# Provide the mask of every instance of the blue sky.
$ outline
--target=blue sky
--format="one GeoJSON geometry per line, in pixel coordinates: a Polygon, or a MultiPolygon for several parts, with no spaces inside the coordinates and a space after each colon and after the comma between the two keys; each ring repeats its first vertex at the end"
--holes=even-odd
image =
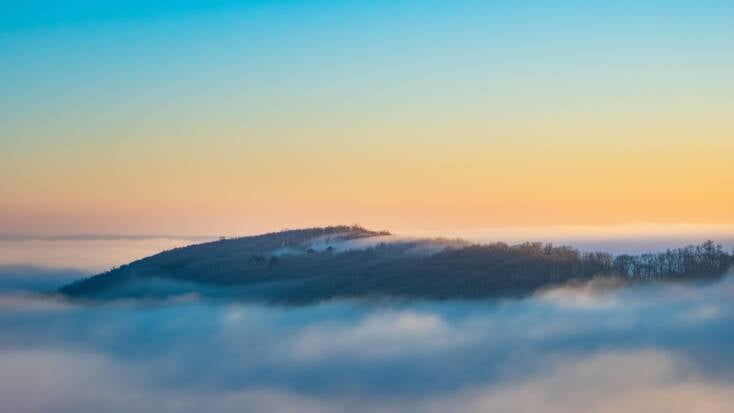
{"type": "Polygon", "coordinates": [[[723,1],[459,1],[274,1],[142,2],[30,1],[5,4],[0,21],[0,171],[5,177],[0,228],[7,232],[76,230],[199,233],[268,230],[282,227],[357,221],[382,228],[403,225],[409,228],[514,225],[626,224],[631,222],[730,223],[729,203],[734,193],[714,189],[732,186],[726,167],[733,151],[730,120],[734,103],[734,3],[723,1]],[[556,187],[536,184],[545,179],[562,184],[556,187]],[[187,226],[165,223],[170,215],[187,226]]]}

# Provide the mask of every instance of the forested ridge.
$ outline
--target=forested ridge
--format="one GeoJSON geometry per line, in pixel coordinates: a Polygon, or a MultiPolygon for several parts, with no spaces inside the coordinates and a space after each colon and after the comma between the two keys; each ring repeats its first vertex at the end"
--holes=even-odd
{"type": "Polygon", "coordinates": [[[509,245],[503,243],[473,244],[458,240],[436,239],[391,239],[389,232],[374,232],[355,225],[284,231],[256,236],[221,240],[170,250],[65,286],[59,292],[72,297],[113,298],[121,296],[163,296],[176,292],[207,292],[275,302],[307,302],[338,298],[369,297],[398,297],[447,299],[525,296],[547,287],[605,276],[615,276],[633,282],[709,279],[723,275],[734,263],[734,255],[711,241],[698,245],[651,254],[613,256],[603,252],[581,252],[571,247],[537,243],[509,245]],[[185,283],[185,287],[169,290],[170,284],[152,283],[163,280],[185,283]]]}

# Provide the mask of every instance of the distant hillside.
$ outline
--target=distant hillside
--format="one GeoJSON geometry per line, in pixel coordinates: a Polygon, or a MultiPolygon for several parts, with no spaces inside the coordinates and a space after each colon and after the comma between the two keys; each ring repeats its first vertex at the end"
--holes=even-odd
{"type": "Polygon", "coordinates": [[[458,240],[436,239],[402,239],[385,232],[374,232],[355,226],[332,227],[291,230],[255,236],[209,242],[170,250],[68,285],[60,289],[61,293],[74,298],[106,299],[128,297],[159,297],[190,292],[210,295],[288,303],[304,303],[336,298],[391,297],[446,299],[524,296],[550,286],[591,279],[596,276],[619,276],[632,281],[704,279],[719,276],[734,264],[734,256],[712,242],[659,254],[614,257],[603,252],[581,253],[573,248],[536,243],[528,243],[511,246],[501,243],[478,245],[458,240]]]}

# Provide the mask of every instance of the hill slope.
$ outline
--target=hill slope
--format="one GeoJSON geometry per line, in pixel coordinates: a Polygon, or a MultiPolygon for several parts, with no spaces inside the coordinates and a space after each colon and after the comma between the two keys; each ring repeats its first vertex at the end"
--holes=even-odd
{"type": "Polygon", "coordinates": [[[287,231],[199,244],[167,251],[65,286],[59,292],[71,297],[106,299],[125,297],[159,297],[190,292],[218,296],[230,296],[274,302],[300,303],[339,298],[387,296],[436,299],[523,296],[549,286],[590,279],[599,275],[618,275],[637,280],[690,278],[720,275],[734,263],[733,257],[711,243],[661,254],[613,257],[604,253],[580,253],[572,248],[530,243],[511,246],[504,244],[474,245],[458,240],[409,240],[392,237],[388,232],[373,232],[360,227],[338,226],[287,231]]]}

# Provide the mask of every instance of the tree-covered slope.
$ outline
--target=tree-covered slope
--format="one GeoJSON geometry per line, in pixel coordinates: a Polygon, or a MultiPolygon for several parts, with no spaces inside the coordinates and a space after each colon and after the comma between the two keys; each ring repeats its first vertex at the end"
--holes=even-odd
{"type": "Polygon", "coordinates": [[[502,243],[475,245],[456,240],[410,240],[391,237],[387,232],[374,232],[358,227],[340,226],[287,231],[199,244],[167,251],[65,286],[59,292],[72,297],[97,298],[116,298],[134,296],[161,296],[189,292],[293,303],[352,297],[473,298],[526,295],[547,287],[604,275],[615,275],[636,281],[700,278],[722,275],[734,262],[734,258],[712,243],[656,254],[614,257],[604,253],[581,253],[573,248],[531,243],[510,246],[502,243]]]}

